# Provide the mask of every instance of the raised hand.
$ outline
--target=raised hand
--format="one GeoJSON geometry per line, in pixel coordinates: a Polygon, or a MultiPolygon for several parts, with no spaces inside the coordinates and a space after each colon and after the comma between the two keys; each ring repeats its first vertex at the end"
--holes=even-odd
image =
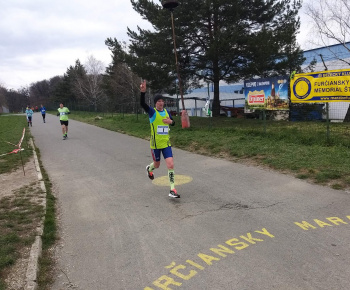
{"type": "Polygon", "coordinates": [[[146,92],[146,80],[145,80],[141,83],[140,87],[140,91],[144,93],[146,92]]]}

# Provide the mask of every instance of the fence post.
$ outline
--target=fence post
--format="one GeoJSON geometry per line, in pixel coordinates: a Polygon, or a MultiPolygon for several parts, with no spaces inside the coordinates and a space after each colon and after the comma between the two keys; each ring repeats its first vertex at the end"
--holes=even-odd
{"type": "Polygon", "coordinates": [[[327,143],[329,140],[330,131],[329,133],[330,127],[329,122],[330,124],[329,117],[329,104],[327,101],[326,106],[326,114],[327,130],[327,143]]]}
{"type": "Polygon", "coordinates": [[[263,120],[264,130],[264,134],[266,134],[266,109],[263,109],[263,120]]]}

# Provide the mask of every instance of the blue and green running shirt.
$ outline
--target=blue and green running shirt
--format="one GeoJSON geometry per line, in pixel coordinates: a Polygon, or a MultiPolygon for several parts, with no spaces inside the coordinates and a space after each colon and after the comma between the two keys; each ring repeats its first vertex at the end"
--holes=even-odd
{"type": "Polygon", "coordinates": [[[169,125],[164,123],[163,124],[163,119],[169,118],[174,122],[170,126],[174,126],[175,124],[170,112],[165,109],[165,107],[163,111],[157,111],[155,107],[154,109],[145,103],[145,93],[141,91],[140,102],[142,107],[149,116],[149,118],[151,129],[151,136],[150,145],[151,149],[163,149],[172,145],[170,144],[169,129],[169,125]]]}
{"type": "Polygon", "coordinates": [[[164,123],[163,122],[162,120],[167,118],[171,118],[167,110],[165,108],[163,111],[159,111],[154,108],[154,112],[152,115],[152,109],[151,107],[149,113],[150,119],[151,133],[150,148],[153,149],[162,149],[171,146],[169,135],[169,125],[164,123]]]}

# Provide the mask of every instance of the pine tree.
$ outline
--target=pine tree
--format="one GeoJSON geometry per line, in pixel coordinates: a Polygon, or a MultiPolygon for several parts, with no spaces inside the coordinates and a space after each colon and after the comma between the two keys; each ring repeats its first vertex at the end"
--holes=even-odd
{"type": "MultiPolygon", "coordinates": [[[[296,42],[296,34],[299,28],[299,20],[297,13],[301,6],[301,0],[181,0],[177,8],[173,11],[178,59],[181,77],[186,89],[198,86],[201,81],[213,83],[214,90],[213,111],[213,116],[218,116],[220,112],[219,82],[223,80],[229,83],[240,81],[248,77],[265,77],[285,73],[299,68],[303,61],[302,53],[296,42]]],[[[150,81],[150,86],[155,90],[164,90],[171,91],[174,87],[176,76],[170,12],[151,0],[131,0],[133,7],[141,16],[152,24],[153,30],[143,29],[139,26],[137,31],[127,30],[130,40],[129,50],[124,60],[137,74],[150,81]]],[[[113,42],[118,43],[116,39],[109,39],[110,48],[113,52],[113,42]]]]}

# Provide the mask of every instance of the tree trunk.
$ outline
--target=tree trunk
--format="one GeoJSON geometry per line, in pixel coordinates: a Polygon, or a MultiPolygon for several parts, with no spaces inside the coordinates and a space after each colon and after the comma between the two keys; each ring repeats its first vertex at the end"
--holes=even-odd
{"type": "Polygon", "coordinates": [[[349,103],[348,109],[346,115],[344,119],[344,122],[350,122],[350,105],[349,103]]]}
{"type": "Polygon", "coordinates": [[[214,117],[220,116],[220,101],[219,96],[220,98],[219,91],[219,81],[216,81],[213,83],[214,87],[214,94],[212,110],[213,116],[214,117]]]}

